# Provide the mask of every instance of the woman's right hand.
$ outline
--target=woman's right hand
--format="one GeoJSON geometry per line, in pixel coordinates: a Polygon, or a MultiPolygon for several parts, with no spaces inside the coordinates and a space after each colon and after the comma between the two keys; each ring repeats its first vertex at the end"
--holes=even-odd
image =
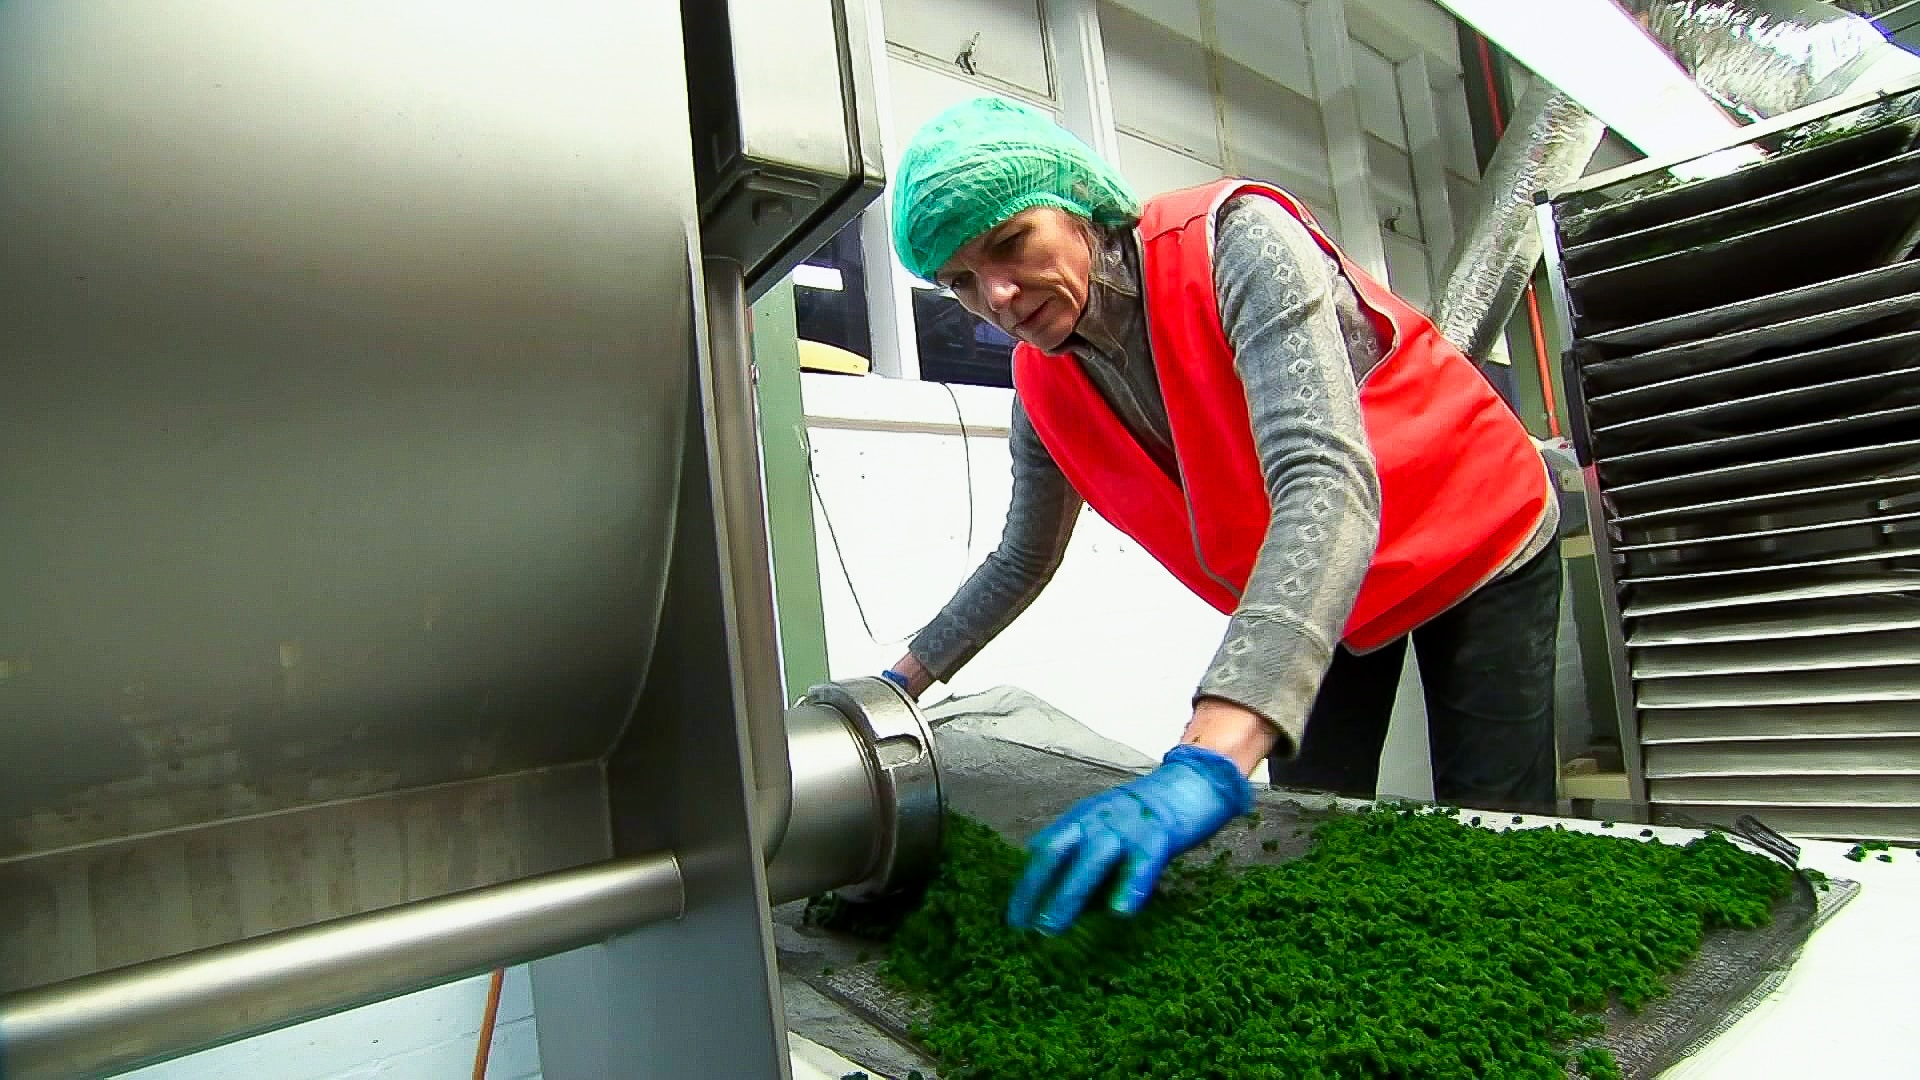
{"type": "Polygon", "coordinates": [[[906,691],[908,695],[917,701],[935,681],[934,677],[916,657],[909,652],[893,665],[885,674],[889,679],[906,691]]]}

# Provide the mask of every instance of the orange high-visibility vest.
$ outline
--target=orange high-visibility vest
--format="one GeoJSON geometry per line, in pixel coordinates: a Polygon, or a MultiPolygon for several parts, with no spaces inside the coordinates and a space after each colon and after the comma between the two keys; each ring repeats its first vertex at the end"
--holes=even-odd
{"type": "Polygon", "coordinates": [[[1344,641],[1359,652],[1382,646],[1446,610],[1499,572],[1532,537],[1547,507],[1547,468],[1524,427],[1471,363],[1420,313],[1350,262],[1323,233],[1304,206],[1278,188],[1242,180],[1227,180],[1150,199],[1138,225],[1147,329],[1181,476],[1170,477],[1134,438],[1071,356],[1050,356],[1023,342],[1014,352],[1016,390],[1037,434],[1078,493],[1104,518],[1137,541],[1191,590],[1224,613],[1235,611],[1266,536],[1272,513],[1241,384],[1218,312],[1213,273],[1213,230],[1220,206],[1239,195],[1271,198],[1302,222],[1325,252],[1336,258],[1387,350],[1358,387],[1364,427],[1380,481],[1382,501],[1377,547],[1345,628],[1344,641]]]}

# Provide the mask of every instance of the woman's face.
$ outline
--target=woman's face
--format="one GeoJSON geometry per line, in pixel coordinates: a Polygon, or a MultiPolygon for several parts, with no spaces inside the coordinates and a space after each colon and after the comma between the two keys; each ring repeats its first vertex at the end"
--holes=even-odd
{"type": "Polygon", "coordinates": [[[1067,212],[1050,206],[1025,210],[961,247],[938,271],[935,281],[949,289],[968,311],[998,326],[1001,330],[1046,352],[1058,352],[1072,332],[1087,302],[1091,249],[1088,230],[1081,220],[1067,212]]]}

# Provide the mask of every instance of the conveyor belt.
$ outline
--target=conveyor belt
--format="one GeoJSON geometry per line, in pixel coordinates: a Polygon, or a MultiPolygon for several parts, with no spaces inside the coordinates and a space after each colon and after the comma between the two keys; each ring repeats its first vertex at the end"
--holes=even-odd
{"type": "MultiPolygon", "coordinates": [[[[1649,1080],[1677,1059],[1692,1042],[1738,1008],[1750,991],[1788,962],[1816,921],[1817,898],[1803,880],[1765,931],[1711,933],[1698,959],[1671,982],[1672,992],[1635,1015],[1616,1008],[1608,1016],[1607,1044],[1614,1049],[1627,1077],[1649,1080]]],[[[1111,786],[1129,775],[1120,770],[947,727],[936,734],[943,789],[952,809],[981,820],[1019,844],[1077,800],[1111,786]]],[[[894,1062],[896,1068],[919,1068],[932,1078],[932,1060],[914,1050],[908,1028],[918,1015],[912,1003],[885,985],[877,972],[885,950],[874,944],[800,927],[800,906],[790,905],[776,913],[781,926],[780,961],[783,973],[850,1010],[846,1021],[802,1032],[857,1060],[894,1062]]],[[[1307,825],[1331,811],[1320,798],[1312,806],[1265,789],[1259,796],[1262,823],[1258,834],[1236,823],[1197,857],[1225,848],[1237,863],[1277,862],[1302,855],[1309,841],[1290,837],[1289,821],[1307,825]],[[1260,839],[1281,838],[1277,852],[1264,852],[1260,839]]],[[[1849,893],[1827,894],[1834,905],[1849,893]]]]}

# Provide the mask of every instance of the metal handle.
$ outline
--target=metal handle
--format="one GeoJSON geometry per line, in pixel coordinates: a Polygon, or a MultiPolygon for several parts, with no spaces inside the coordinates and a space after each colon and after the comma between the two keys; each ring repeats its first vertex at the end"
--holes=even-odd
{"type": "Polygon", "coordinates": [[[681,916],[684,904],[680,866],[671,854],[654,854],[547,874],[264,936],[82,977],[0,999],[0,1074],[11,1080],[37,1080],[112,1073],[190,1049],[233,1039],[593,942],[624,930],[681,916]]]}
{"type": "Polygon", "coordinates": [[[770,573],[771,558],[762,475],[744,269],[738,261],[710,257],[703,262],[710,379],[703,388],[709,459],[714,462],[717,515],[726,540],[722,548],[730,565],[723,568],[733,622],[730,628],[742,684],[740,696],[747,718],[762,856],[770,862],[778,851],[792,815],[793,797],[776,608],[770,573]]]}

